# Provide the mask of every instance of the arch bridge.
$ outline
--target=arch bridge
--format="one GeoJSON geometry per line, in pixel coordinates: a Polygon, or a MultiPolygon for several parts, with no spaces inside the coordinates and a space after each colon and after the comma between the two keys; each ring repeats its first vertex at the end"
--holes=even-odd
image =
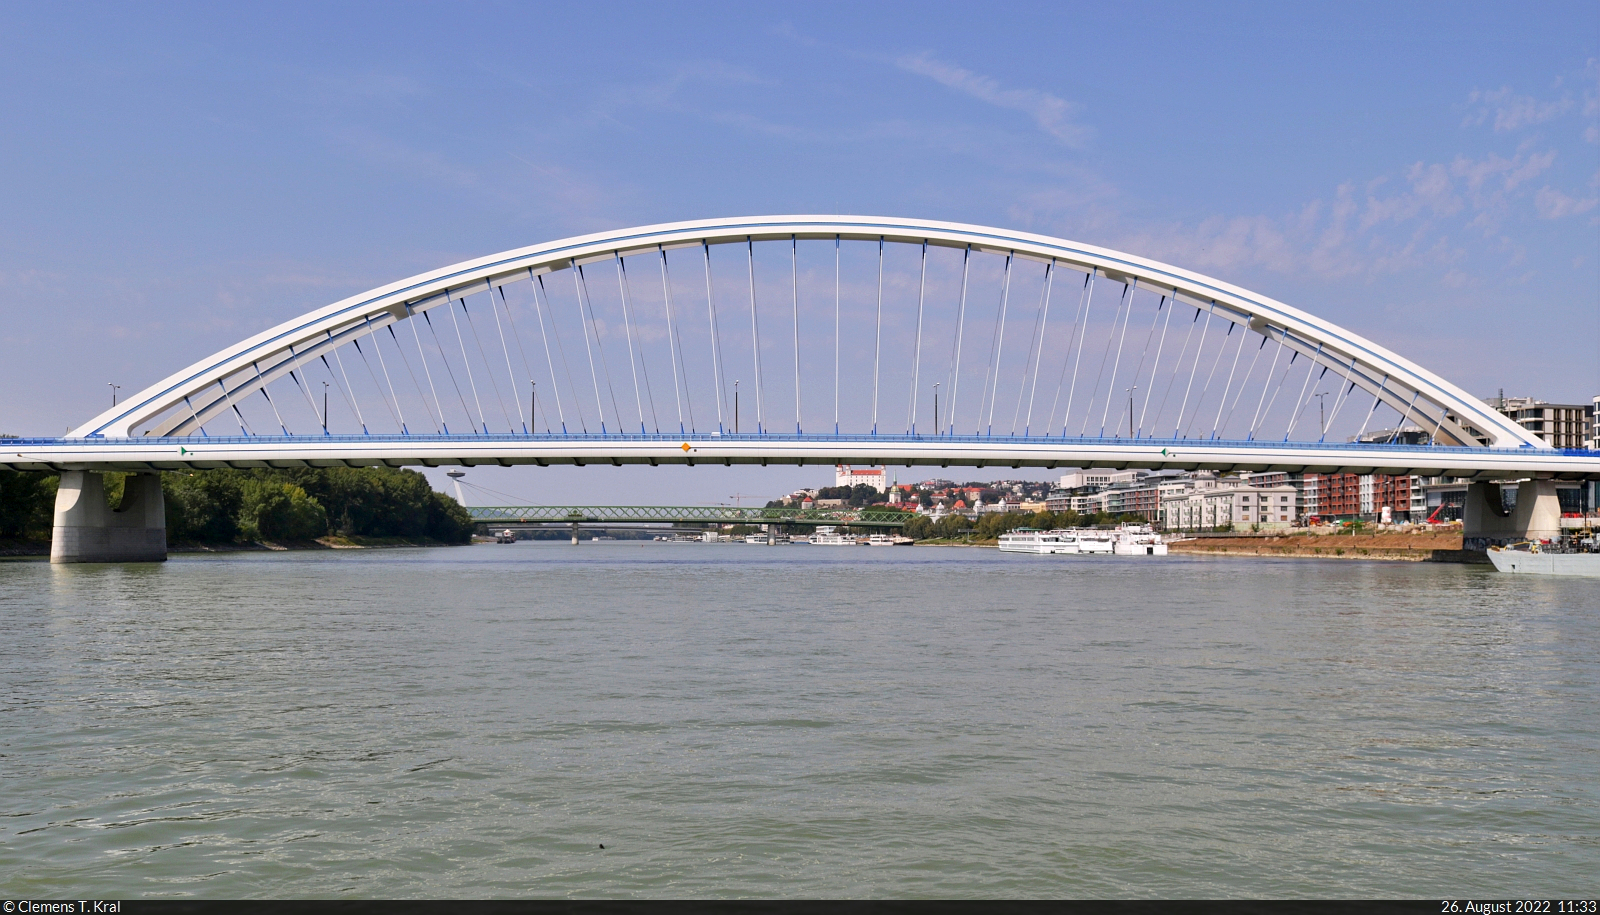
{"type": "Polygon", "coordinates": [[[132,477],[128,509],[112,513],[96,502],[99,472],[240,467],[567,464],[896,464],[947,467],[1115,467],[1418,474],[1481,481],[1534,480],[1521,512],[1554,500],[1554,480],[1600,478],[1600,456],[1555,449],[1440,376],[1330,321],[1221,280],[1128,253],[1032,233],[927,220],[845,216],[770,216],[671,223],[568,238],[466,261],[369,290],[276,325],[161,379],[56,439],[9,440],[0,467],[63,472],[54,551],[63,560],[155,555],[161,491],[153,476],[132,477]]]}

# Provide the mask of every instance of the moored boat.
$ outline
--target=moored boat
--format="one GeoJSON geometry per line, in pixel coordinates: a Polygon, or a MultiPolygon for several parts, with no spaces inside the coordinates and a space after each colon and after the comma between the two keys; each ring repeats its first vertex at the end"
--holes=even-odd
{"type": "Polygon", "coordinates": [[[853,536],[849,536],[838,533],[836,527],[823,525],[817,527],[815,533],[809,538],[809,542],[814,545],[835,546],[853,546],[857,544],[857,539],[853,536]]]}
{"type": "Polygon", "coordinates": [[[1486,553],[1497,571],[1506,573],[1590,577],[1600,577],[1600,556],[1594,536],[1584,539],[1563,540],[1549,543],[1533,542],[1522,542],[1503,547],[1490,547],[1486,553]]]}
{"type": "Polygon", "coordinates": [[[1167,555],[1168,551],[1167,545],[1159,534],[1147,525],[1126,524],[1114,532],[1113,553],[1117,555],[1167,555]]]}

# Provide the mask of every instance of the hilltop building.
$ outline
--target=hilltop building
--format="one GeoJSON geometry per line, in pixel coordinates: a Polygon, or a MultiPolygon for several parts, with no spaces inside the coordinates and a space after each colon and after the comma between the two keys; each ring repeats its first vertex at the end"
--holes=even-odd
{"type": "Polygon", "coordinates": [[[881,466],[875,467],[858,468],[847,465],[836,465],[836,479],[835,486],[854,486],[862,484],[871,486],[881,493],[886,493],[889,489],[885,468],[881,466]]]}

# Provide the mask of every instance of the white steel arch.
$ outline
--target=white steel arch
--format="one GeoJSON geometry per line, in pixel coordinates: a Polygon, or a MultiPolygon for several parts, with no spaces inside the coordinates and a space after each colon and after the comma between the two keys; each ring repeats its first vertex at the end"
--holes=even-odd
{"type": "Polygon", "coordinates": [[[1425,416],[1440,443],[1476,446],[1485,437],[1490,447],[1546,448],[1543,442],[1500,413],[1434,373],[1342,327],[1262,295],[1204,275],[1131,254],[1053,237],[981,226],[915,219],[820,215],[711,219],[640,227],[557,240],[459,263],[370,290],[285,322],[197,362],[136,393],[69,433],[70,438],[121,438],[189,435],[274,379],[349,342],[462,297],[546,273],[624,257],[699,246],[799,239],[860,240],[965,248],[1070,267],[1166,295],[1252,331],[1325,366],[1404,416],[1425,416]]]}

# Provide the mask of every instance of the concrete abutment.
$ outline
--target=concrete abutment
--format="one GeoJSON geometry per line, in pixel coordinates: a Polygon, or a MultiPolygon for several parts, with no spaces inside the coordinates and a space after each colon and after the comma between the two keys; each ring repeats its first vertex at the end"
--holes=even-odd
{"type": "Polygon", "coordinates": [[[167,558],[164,500],[159,473],[130,474],[126,479],[121,506],[114,511],[106,503],[103,473],[89,471],[65,471],[61,473],[55,507],[50,555],[52,563],[161,562],[167,558]]]}

